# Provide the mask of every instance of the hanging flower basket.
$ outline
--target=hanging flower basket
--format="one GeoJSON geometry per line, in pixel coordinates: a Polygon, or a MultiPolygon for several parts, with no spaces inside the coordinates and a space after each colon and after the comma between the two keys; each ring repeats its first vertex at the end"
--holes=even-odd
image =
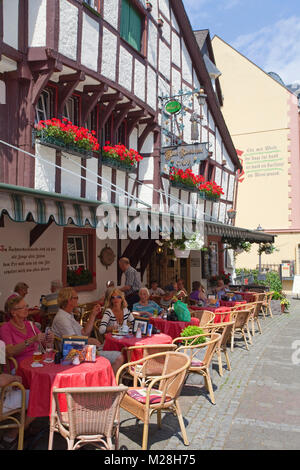
{"type": "Polygon", "coordinates": [[[82,158],[91,158],[94,156],[94,152],[98,152],[100,147],[95,135],[95,131],[90,131],[85,128],[76,126],[66,119],[60,120],[56,118],[52,118],[51,120],[40,121],[35,127],[34,136],[41,144],[60,150],[79,156],[82,158]]]}
{"type": "Polygon", "coordinates": [[[138,162],[142,160],[143,158],[136,150],[132,149],[127,149],[124,145],[120,144],[112,146],[108,141],[102,150],[102,163],[113,168],[125,171],[132,172],[136,171],[138,162]]]}
{"type": "Polygon", "coordinates": [[[183,250],[177,249],[179,248],[174,248],[174,253],[177,259],[178,258],[188,258],[190,254],[190,250],[189,249],[183,250]]]}

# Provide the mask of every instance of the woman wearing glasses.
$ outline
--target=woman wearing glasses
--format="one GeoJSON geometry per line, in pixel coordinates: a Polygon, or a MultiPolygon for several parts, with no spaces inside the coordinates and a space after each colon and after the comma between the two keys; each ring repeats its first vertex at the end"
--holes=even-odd
{"type": "MultiPolygon", "coordinates": [[[[34,351],[36,351],[40,343],[44,348],[46,345],[46,335],[40,331],[34,323],[27,320],[28,314],[28,306],[22,296],[12,296],[7,302],[7,310],[10,316],[10,320],[5,323],[0,329],[0,339],[4,341],[6,345],[6,352],[8,356],[14,356],[18,363],[19,363],[25,358],[32,356],[34,351]]],[[[50,331],[47,341],[54,339],[54,335],[50,331]]]]}
{"type": "Polygon", "coordinates": [[[109,292],[104,305],[104,312],[101,323],[99,329],[100,334],[103,334],[114,331],[118,326],[129,323],[129,326],[133,326],[134,318],[131,312],[128,310],[126,301],[123,292],[117,289],[114,289],[109,292]]]}

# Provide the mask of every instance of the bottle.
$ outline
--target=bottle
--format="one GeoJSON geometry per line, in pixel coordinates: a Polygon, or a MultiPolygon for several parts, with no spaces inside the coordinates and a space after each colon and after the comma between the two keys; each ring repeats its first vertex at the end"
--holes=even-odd
{"type": "Polygon", "coordinates": [[[154,309],[153,316],[155,319],[158,315],[158,310],[156,309],[154,309]]]}
{"type": "MultiPolygon", "coordinates": [[[[162,318],[165,320],[167,320],[168,314],[166,310],[164,310],[163,313],[162,318]]],[[[170,311],[170,306],[169,309],[170,311]]]]}

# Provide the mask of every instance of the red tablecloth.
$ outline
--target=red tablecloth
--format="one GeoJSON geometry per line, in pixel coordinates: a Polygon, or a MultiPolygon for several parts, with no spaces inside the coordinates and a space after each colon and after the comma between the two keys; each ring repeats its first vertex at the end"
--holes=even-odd
{"type": "MultiPolygon", "coordinates": [[[[197,310],[203,310],[201,311],[207,310],[212,312],[215,314],[214,323],[218,323],[230,321],[230,316],[231,308],[229,307],[216,307],[208,306],[206,307],[198,307],[197,310]]],[[[195,310],[195,308],[191,307],[193,310],[195,310]]]]}
{"type": "Polygon", "coordinates": [[[163,333],[172,337],[172,339],[179,337],[181,332],[182,331],[188,326],[190,325],[199,326],[200,321],[198,318],[192,317],[190,322],[177,321],[173,321],[165,320],[161,318],[152,318],[154,317],[150,318],[150,323],[158,329],[163,333]]]}
{"type": "MultiPolygon", "coordinates": [[[[66,387],[115,386],[116,385],[115,378],[110,362],[106,358],[99,356],[95,363],[91,363],[85,362],[79,365],[43,364],[45,366],[38,368],[31,368],[32,358],[23,359],[18,369],[18,373],[22,378],[22,382],[26,389],[30,390],[29,402],[27,412],[30,417],[41,417],[50,415],[51,408],[52,392],[53,387],[61,388],[66,387]]],[[[62,395],[60,402],[61,410],[66,412],[66,403],[62,395]]]]}
{"type": "MultiPolygon", "coordinates": [[[[162,333],[158,334],[155,334],[150,337],[145,336],[138,340],[135,336],[116,338],[109,334],[105,334],[105,340],[103,350],[106,351],[120,351],[124,348],[131,346],[134,346],[148,344],[171,344],[172,340],[171,336],[162,333]]],[[[134,361],[138,360],[142,358],[142,350],[138,349],[132,353],[131,360],[134,361]]]]}
{"type": "Polygon", "coordinates": [[[255,292],[239,292],[239,295],[241,295],[245,301],[250,303],[251,302],[255,302],[256,300],[255,292]]]}
{"type": "Polygon", "coordinates": [[[223,306],[228,307],[233,307],[240,304],[246,304],[247,302],[246,300],[240,301],[228,301],[220,300],[220,306],[223,307],[223,306]]]}

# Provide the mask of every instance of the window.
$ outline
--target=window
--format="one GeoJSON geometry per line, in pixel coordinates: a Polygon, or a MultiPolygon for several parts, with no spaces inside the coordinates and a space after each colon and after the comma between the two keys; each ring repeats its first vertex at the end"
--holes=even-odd
{"type": "Polygon", "coordinates": [[[90,7],[98,12],[100,12],[100,0],[84,0],[84,2],[82,3],[84,3],[90,6],[90,7]]]}
{"type": "Polygon", "coordinates": [[[64,227],[63,242],[62,278],[64,286],[75,286],[77,291],[85,291],[94,290],[96,287],[96,278],[94,274],[96,270],[96,233],[95,229],[85,228],[64,227]]]}
{"type": "Polygon", "coordinates": [[[126,122],[123,122],[119,128],[117,132],[116,141],[118,143],[120,143],[124,145],[127,145],[127,127],[126,122]]]}
{"type": "Polygon", "coordinates": [[[37,124],[39,121],[44,120],[50,119],[51,113],[51,96],[52,98],[51,92],[47,90],[43,90],[39,98],[38,102],[36,106],[36,114],[35,123],[37,124]]]}
{"type": "Polygon", "coordinates": [[[62,117],[67,119],[73,123],[74,125],[78,125],[79,123],[79,102],[77,98],[72,96],[67,101],[65,105],[63,115],[62,117]]]}
{"type": "Polygon", "coordinates": [[[142,45],[142,39],[143,19],[142,15],[132,4],[129,0],[122,0],[121,20],[120,33],[121,37],[127,42],[134,48],[139,51],[141,51],[142,45]]]}
{"type": "Polygon", "coordinates": [[[73,236],[67,238],[67,269],[75,271],[79,268],[88,269],[87,261],[88,257],[88,249],[87,236],[73,236]]]}

